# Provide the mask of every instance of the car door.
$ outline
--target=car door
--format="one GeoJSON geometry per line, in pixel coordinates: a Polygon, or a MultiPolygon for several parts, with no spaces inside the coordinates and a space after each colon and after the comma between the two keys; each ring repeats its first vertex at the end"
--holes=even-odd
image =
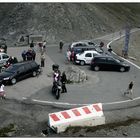
{"type": "Polygon", "coordinates": [[[112,58],[107,58],[108,70],[117,70],[118,67],[118,63],[112,58]]]}
{"type": "Polygon", "coordinates": [[[91,53],[86,53],[85,56],[85,60],[86,64],[90,64],[93,57],[93,54],[91,53]]]}
{"type": "Polygon", "coordinates": [[[102,57],[98,59],[97,58],[97,62],[96,66],[97,65],[101,68],[99,69],[106,70],[108,66],[106,57],[102,57]]]}
{"type": "Polygon", "coordinates": [[[32,74],[32,67],[30,63],[29,63],[25,65],[24,64],[25,72],[25,76],[28,77],[32,74]]]}
{"type": "Polygon", "coordinates": [[[16,79],[20,80],[25,78],[25,70],[24,65],[23,65],[19,67],[17,71],[16,78],[16,79]]]}

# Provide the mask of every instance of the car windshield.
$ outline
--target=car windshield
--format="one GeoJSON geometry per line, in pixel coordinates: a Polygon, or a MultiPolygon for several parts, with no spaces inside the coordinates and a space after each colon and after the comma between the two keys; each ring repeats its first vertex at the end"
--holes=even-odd
{"type": "Polygon", "coordinates": [[[15,73],[17,71],[18,67],[17,65],[13,65],[11,66],[4,71],[11,73],[15,73]]]}

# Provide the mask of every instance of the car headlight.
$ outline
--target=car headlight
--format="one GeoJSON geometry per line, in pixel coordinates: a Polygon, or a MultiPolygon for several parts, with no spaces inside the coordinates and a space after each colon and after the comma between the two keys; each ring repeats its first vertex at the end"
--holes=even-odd
{"type": "Polygon", "coordinates": [[[10,78],[11,77],[7,77],[2,80],[9,80],[10,78]]]}

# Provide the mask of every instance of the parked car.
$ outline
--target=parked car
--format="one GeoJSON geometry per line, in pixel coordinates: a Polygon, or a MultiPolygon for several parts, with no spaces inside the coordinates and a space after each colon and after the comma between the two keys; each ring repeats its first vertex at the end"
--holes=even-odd
{"type": "Polygon", "coordinates": [[[74,42],[69,45],[70,50],[71,49],[75,47],[82,47],[87,46],[87,44],[83,42],[79,41],[80,42],[74,42]]]}
{"type": "Polygon", "coordinates": [[[83,40],[85,41],[80,41],[71,43],[70,46],[71,49],[75,47],[80,47],[93,46],[91,47],[95,46],[93,47],[98,47],[100,46],[95,43],[95,42],[88,40],[83,40]]]}
{"type": "Polygon", "coordinates": [[[130,69],[130,66],[128,64],[124,63],[124,61],[114,58],[111,56],[103,55],[101,56],[95,56],[92,60],[90,66],[91,64],[91,69],[96,71],[103,70],[113,70],[122,72],[127,71],[131,70],[130,69]]]}
{"type": "Polygon", "coordinates": [[[37,76],[37,75],[40,70],[40,65],[39,65],[34,61],[24,61],[26,62],[22,62],[14,64],[10,66],[4,71],[1,73],[0,74],[0,81],[1,81],[6,84],[7,83],[14,84],[18,81],[26,78],[32,76],[34,77],[37,76]]]}
{"type": "MultiPolygon", "coordinates": [[[[82,42],[76,42],[72,43],[69,47],[69,49],[71,52],[72,54],[74,51],[74,55],[75,57],[77,53],[78,54],[85,52],[83,51],[92,50],[97,51],[99,53],[103,53],[103,50],[100,49],[99,46],[94,43],[89,41],[83,41],[85,42],[80,41],[82,42]]],[[[72,56],[70,56],[70,60],[72,60],[72,56]]]]}
{"type": "Polygon", "coordinates": [[[2,67],[6,62],[9,58],[9,57],[10,56],[5,53],[0,53],[0,67],[2,67]]]}
{"type": "Polygon", "coordinates": [[[92,50],[88,50],[90,51],[84,51],[83,53],[77,54],[76,53],[76,58],[75,63],[82,65],[89,64],[91,63],[91,61],[95,56],[100,55],[102,55],[96,51],[92,50]]]}

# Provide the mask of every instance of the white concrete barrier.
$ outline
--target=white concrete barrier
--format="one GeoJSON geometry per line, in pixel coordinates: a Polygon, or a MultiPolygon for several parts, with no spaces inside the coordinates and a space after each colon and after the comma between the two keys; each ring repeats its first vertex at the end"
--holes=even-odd
{"type": "Polygon", "coordinates": [[[94,104],[87,106],[85,106],[68,110],[58,112],[54,113],[50,113],[49,116],[49,123],[48,125],[58,133],[63,132],[65,131],[67,127],[72,126],[95,126],[105,124],[105,117],[103,113],[102,106],[101,102],[96,104],[94,104]]]}

